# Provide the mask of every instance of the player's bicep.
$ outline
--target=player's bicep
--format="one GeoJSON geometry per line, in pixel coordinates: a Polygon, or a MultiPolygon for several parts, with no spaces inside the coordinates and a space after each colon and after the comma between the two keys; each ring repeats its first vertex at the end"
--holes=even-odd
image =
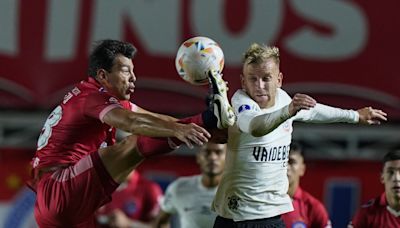
{"type": "Polygon", "coordinates": [[[139,113],[147,114],[153,116],[157,118],[162,119],[166,121],[175,121],[173,122],[177,121],[177,119],[173,117],[166,115],[152,112],[148,110],[142,108],[138,106],[136,106],[136,112],[139,113]]]}
{"type": "Polygon", "coordinates": [[[129,120],[133,118],[134,113],[128,110],[124,109],[120,107],[116,107],[112,109],[107,111],[102,117],[101,121],[111,126],[125,131],[129,131],[129,129],[125,129],[128,124],[127,124],[129,120]]]}

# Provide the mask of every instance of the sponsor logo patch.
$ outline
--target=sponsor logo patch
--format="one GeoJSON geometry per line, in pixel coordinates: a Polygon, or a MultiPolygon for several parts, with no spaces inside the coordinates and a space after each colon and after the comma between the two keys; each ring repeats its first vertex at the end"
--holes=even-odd
{"type": "Polygon", "coordinates": [[[250,106],[245,104],[246,105],[241,105],[238,110],[238,113],[240,113],[246,110],[250,110],[251,109],[250,106]]]}

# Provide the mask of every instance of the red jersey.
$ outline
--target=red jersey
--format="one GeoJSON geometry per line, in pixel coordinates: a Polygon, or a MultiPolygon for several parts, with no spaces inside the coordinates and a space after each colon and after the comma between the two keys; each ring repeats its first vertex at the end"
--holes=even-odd
{"type": "Polygon", "coordinates": [[[376,198],[371,200],[367,203],[361,206],[362,207],[358,210],[353,218],[352,223],[353,227],[357,228],[380,227],[391,228],[400,227],[400,213],[395,211],[388,207],[387,199],[384,192],[382,195],[376,198]]]}
{"type": "Polygon", "coordinates": [[[148,222],[158,214],[159,210],[159,202],[158,202],[162,195],[162,191],[159,185],[142,177],[139,173],[135,171],[131,176],[127,182],[120,185],[118,189],[112,194],[112,201],[102,207],[98,211],[98,219],[99,223],[102,223],[102,215],[110,214],[113,210],[118,209],[122,210],[128,217],[134,220],[138,220],[144,222],[148,222]]]}
{"type": "Polygon", "coordinates": [[[74,164],[83,157],[98,149],[115,143],[115,129],[102,122],[102,119],[107,112],[115,108],[122,107],[128,109],[132,107],[130,101],[121,101],[111,95],[94,79],[90,77],[86,81],[82,81],[66,94],[60,105],[55,108],[49,116],[45,123],[38,140],[36,154],[33,160],[33,168],[38,168],[60,164],[74,164]]]}
{"type": "Polygon", "coordinates": [[[307,192],[298,187],[296,190],[292,200],[294,211],[283,214],[281,217],[287,227],[314,227],[318,228],[325,227],[331,227],[331,223],[327,212],[325,208],[321,202],[307,192]]]}

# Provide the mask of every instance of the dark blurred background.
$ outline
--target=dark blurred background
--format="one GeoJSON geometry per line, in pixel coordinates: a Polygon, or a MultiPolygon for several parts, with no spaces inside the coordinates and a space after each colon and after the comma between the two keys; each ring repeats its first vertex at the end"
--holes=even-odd
{"type": "MultiPolygon", "coordinates": [[[[400,2],[393,0],[382,2],[355,0],[226,0],[94,0],[34,1],[0,0],[0,227],[35,227],[32,216],[33,194],[23,186],[29,175],[29,162],[35,150],[36,140],[47,116],[63,97],[65,92],[75,83],[86,78],[87,57],[93,41],[108,38],[119,39],[132,42],[139,51],[134,61],[137,84],[133,102],[146,109],[179,117],[190,115],[203,110],[207,87],[193,86],[181,80],[175,70],[175,54],[182,41],[194,36],[207,36],[218,42],[225,53],[224,79],[229,82],[230,96],[240,87],[241,58],[243,53],[251,43],[256,42],[279,46],[281,53],[281,69],[284,75],[284,89],[292,95],[298,91],[315,97],[318,102],[338,107],[356,109],[366,106],[380,108],[388,113],[388,122],[374,127],[337,124],[323,125],[295,124],[294,138],[305,145],[308,167],[306,175],[302,180],[302,186],[326,204],[334,227],[345,227],[355,209],[363,202],[384,191],[379,179],[381,167],[381,159],[386,152],[400,146],[400,98],[398,65],[400,49],[400,22],[398,14],[400,2]]],[[[195,174],[199,172],[192,151],[182,148],[170,155],[146,161],[139,169],[148,177],[158,182],[164,188],[178,176],[195,174]]]]}

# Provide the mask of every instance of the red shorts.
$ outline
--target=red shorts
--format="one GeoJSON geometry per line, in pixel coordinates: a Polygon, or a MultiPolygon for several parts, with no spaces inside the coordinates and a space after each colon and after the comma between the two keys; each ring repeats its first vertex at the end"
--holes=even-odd
{"type": "Polygon", "coordinates": [[[111,200],[111,195],[115,190],[119,184],[114,181],[104,166],[97,151],[79,160],[75,165],[60,169],[54,172],[44,174],[37,183],[36,188],[37,195],[34,212],[37,223],[41,227],[95,227],[95,211],[100,207],[111,200]]]}

